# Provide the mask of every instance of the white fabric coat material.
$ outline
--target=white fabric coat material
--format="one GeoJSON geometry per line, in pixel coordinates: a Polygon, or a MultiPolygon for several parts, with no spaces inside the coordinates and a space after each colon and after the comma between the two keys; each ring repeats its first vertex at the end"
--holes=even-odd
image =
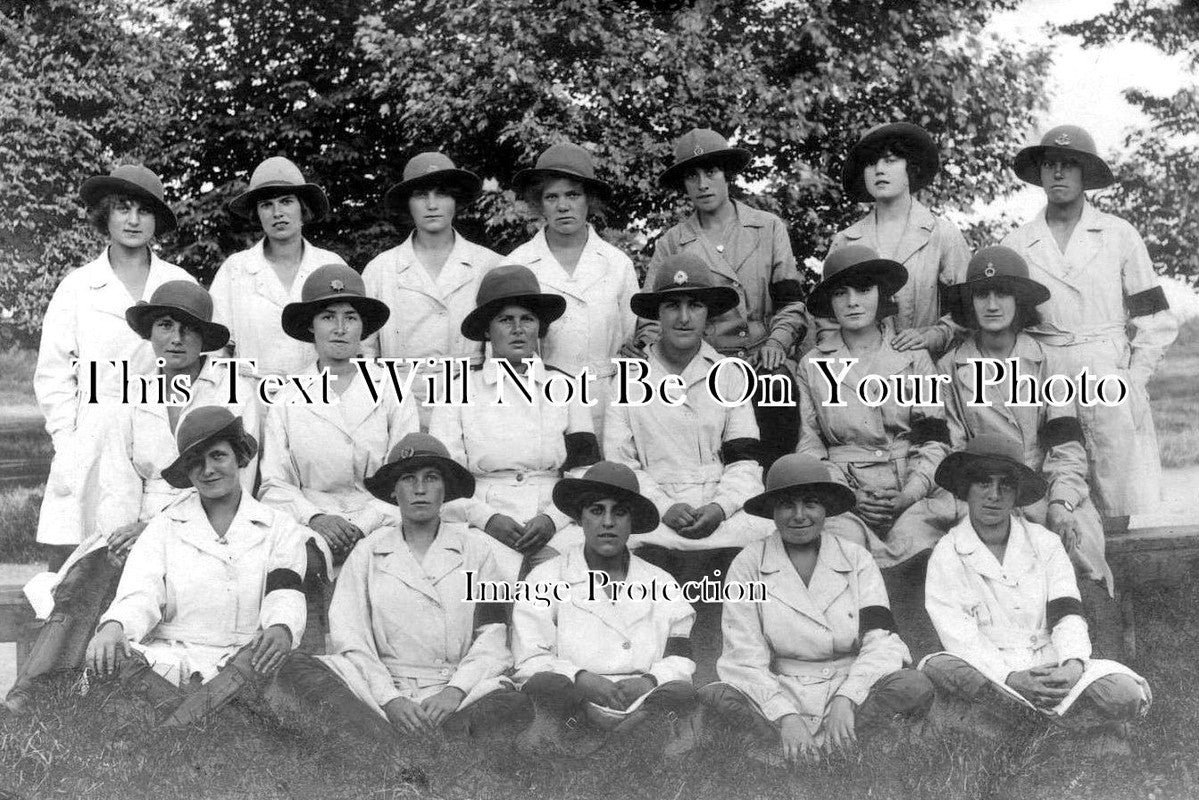
{"type": "Polygon", "coordinates": [[[1086,620],[1077,613],[1066,614],[1050,629],[1048,621],[1048,603],[1061,599],[1080,601],[1074,570],[1058,536],[1038,524],[1013,516],[1006,550],[1001,564],[977,535],[968,517],[958,524],[935,547],[928,563],[925,593],[927,610],[946,652],[963,660],[1013,697],[1024,700],[1005,684],[1009,673],[1079,659],[1084,665],[1084,675],[1069,697],[1053,710],[1062,715],[1086,686],[1107,674],[1122,673],[1134,676],[1150,698],[1145,680],[1115,662],[1090,658],[1091,647],[1086,620]]]}
{"type": "Polygon", "coordinates": [[[96,468],[107,422],[119,406],[123,388],[119,369],[103,363],[97,370],[97,404],[87,404],[91,362],[126,361],[131,375],[142,375],[153,371],[155,358],[150,344],[130,328],[124,316],[127,309],[140,300],[148,301],[158,287],[172,280],[195,281],[188,273],[151,253],[149,271],[141,298],[133,298],[111,268],[107,248],[97,259],[68,273],[56,288],[45,313],[33,386],[56,451],[38,521],[37,542],[52,545],[77,545],[93,532],[97,485],[96,468]]]}
{"type": "MultiPolygon", "coordinates": [[[[732,407],[721,406],[708,387],[708,374],[723,357],[706,342],[681,374],[686,400],[674,407],[655,397],[642,406],[608,406],[602,449],[607,459],[629,466],[637,475],[641,493],[655,504],[661,514],[678,502],[699,508],[712,502],[720,506],[726,518],[710,536],[696,540],[685,538],[664,524],[648,534],[633,535],[629,546],[653,544],[679,550],[701,550],[741,546],[768,535],[774,528],[770,521],[748,515],[741,509],[744,501],[763,491],[761,464],[750,458],[723,463],[722,445],[738,440],[759,440],[759,430],[749,402],[732,407]]],[[[722,398],[739,398],[745,393],[746,377],[739,369],[725,367],[719,371],[717,386],[722,398]]],[[[648,381],[655,386],[670,372],[658,356],[657,344],[647,347],[648,381]]],[[[629,400],[638,400],[640,389],[632,385],[629,400]]],[[[617,398],[617,389],[610,389],[611,397],[617,398]]]]}
{"type": "Polygon", "coordinates": [[[155,671],[181,686],[196,672],[205,680],[211,679],[228,658],[253,639],[257,632],[280,623],[291,633],[293,649],[300,644],[306,621],[305,598],[298,585],[305,570],[304,534],[292,519],[244,495],[222,544],[209,522],[198,495],[193,492],[155,517],[132,547],[113,602],[98,624],[114,621],[121,623],[126,637],[144,653],[155,671]],[[268,577],[277,570],[287,572],[289,588],[277,588],[267,593],[268,577]]]}
{"type": "Polygon", "coordinates": [[[864,615],[868,621],[890,610],[881,574],[868,550],[827,532],[822,535],[816,566],[807,587],[791,563],[779,533],[747,546],[730,564],[728,582],[762,582],[767,586],[765,603],[725,603],[722,620],[724,643],[717,667],[720,679],[748,696],[768,720],[775,721],[788,714],[799,714],[810,733],[817,733],[831,699],[841,694],[860,706],[878,680],[912,662],[909,649],[896,633],[878,626],[861,632],[864,615]]]}
{"type": "Polygon", "coordinates": [[[316,354],[313,344],[290,338],[282,329],[282,310],[287,304],[301,301],[304,281],[315,269],[328,264],[345,264],[344,260],[333,252],[316,247],[307,241],[303,241],[302,260],[290,288],[285,288],[266,257],[263,238],[251,248],[230,255],[216,272],[210,290],[214,306],[214,321],[227,326],[231,335],[231,346],[236,357],[256,359],[256,376],[299,374],[315,360],[316,354]]]}
{"type": "Polygon", "coordinates": [[[1087,203],[1064,252],[1060,250],[1046,222],[1044,211],[1005,237],[1002,244],[1015,250],[1028,263],[1030,277],[1049,287],[1052,297],[1038,307],[1044,322],[1027,330],[1045,345],[1058,349],[1066,372],[1073,377],[1085,366],[1093,376],[1117,375],[1129,381],[1129,397],[1120,405],[1109,407],[1098,404],[1078,409],[1090,461],[1092,498],[1102,515],[1121,516],[1154,511],[1160,501],[1161,483],[1160,459],[1146,385],[1177,333],[1178,321],[1169,309],[1130,318],[1125,305],[1126,299],[1161,286],[1141,237],[1126,221],[1098,210],[1087,203]]]}
{"type": "Polygon", "coordinates": [[[330,632],[334,653],[320,658],[368,705],[382,715],[385,704],[401,697],[419,703],[448,687],[459,688],[466,696],[460,708],[510,683],[503,675],[513,664],[507,641],[507,626],[501,621],[486,621],[477,615],[482,606],[466,601],[466,571],[474,571],[476,581],[500,581],[494,559],[483,538],[460,524],[444,522],[421,562],[415,559],[398,527],[387,527],[377,532],[352,551],[341,572],[329,611],[330,632]]]}

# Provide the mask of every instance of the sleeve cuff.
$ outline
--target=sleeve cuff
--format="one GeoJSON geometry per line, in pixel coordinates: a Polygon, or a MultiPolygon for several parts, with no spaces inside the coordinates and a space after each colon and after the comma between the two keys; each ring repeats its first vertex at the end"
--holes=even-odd
{"type": "Polygon", "coordinates": [[[763,715],[772,722],[774,722],[785,716],[800,713],[781,691],[760,707],[763,715]]]}

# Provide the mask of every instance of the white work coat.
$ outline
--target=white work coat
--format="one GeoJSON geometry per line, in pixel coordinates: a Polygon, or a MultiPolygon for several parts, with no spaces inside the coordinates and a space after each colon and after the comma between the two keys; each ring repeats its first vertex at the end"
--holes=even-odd
{"type": "Polygon", "coordinates": [[[115,414],[123,390],[120,368],[101,363],[97,372],[97,404],[86,403],[90,388],[90,363],[112,360],[128,362],[130,376],[153,372],[155,358],[150,344],[130,328],[125,318],[126,310],[140,300],[148,301],[158,287],[171,280],[195,281],[186,271],[151,254],[149,271],[141,298],[132,298],[110,265],[107,248],[97,259],[67,274],[57,286],[45,313],[33,386],[55,449],[38,523],[37,542],[52,545],[76,545],[92,533],[97,497],[96,467],[108,418],[115,414]]]}
{"type": "MultiPolygon", "coordinates": [[[[655,397],[642,406],[608,406],[602,449],[607,459],[630,466],[637,475],[641,492],[663,513],[676,503],[687,503],[697,509],[712,502],[720,506],[726,518],[708,538],[689,540],[665,525],[648,534],[634,535],[630,545],[655,544],[679,550],[702,550],[727,547],[739,547],[770,534],[772,522],[745,514],[741,509],[746,499],[763,492],[761,465],[753,458],[760,434],[749,402],[731,407],[721,406],[708,387],[708,374],[723,357],[706,341],[682,373],[686,401],[674,407],[655,397]]],[[[718,374],[719,395],[729,400],[743,396],[747,378],[740,370],[725,365],[718,374]]],[[[656,344],[646,348],[650,372],[647,379],[654,387],[670,372],[658,357],[656,344]]],[[[640,388],[630,383],[630,401],[640,398],[640,388]]],[[[611,396],[616,399],[617,389],[611,388],[611,396]]]]}
{"type": "MultiPolygon", "coordinates": [[[[547,605],[533,602],[516,602],[513,611],[513,648],[516,660],[516,678],[522,682],[541,672],[557,673],[573,681],[579,672],[584,670],[614,681],[649,674],[661,685],[674,680],[690,681],[696,665],[690,657],[666,652],[669,639],[689,639],[696,612],[676,592],[673,600],[612,600],[599,589],[594,600],[589,599],[589,575],[582,544],[566,549],[560,556],[533,569],[526,579],[529,584],[563,582],[569,585],[569,599],[560,603],[551,597],[547,605]]],[[[626,581],[635,583],[679,586],[668,573],[630,554],[626,581]]]]}
{"type": "Polygon", "coordinates": [[[1044,345],[1058,349],[1065,371],[1073,377],[1085,366],[1093,376],[1117,375],[1129,381],[1129,397],[1118,406],[1097,405],[1078,409],[1090,461],[1092,498],[1103,516],[1120,516],[1150,512],[1159,505],[1161,488],[1160,457],[1146,388],[1149,379],[1177,333],[1178,321],[1168,308],[1131,316],[1125,303],[1155,289],[1161,287],[1142,239],[1127,221],[1098,210],[1086,203],[1064,253],[1058,246],[1045,220],[1045,211],[1006,236],[1003,241],[1027,261],[1031,277],[1049,287],[1052,297],[1038,307],[1044,322],[1027,330],[1044,345]]]}
{"type": "Polygon", "coordinates": [[[251,641],[257,632],[280,623],[291,633],[293,649],[299,645],[305,628],[306,606],[301,584],[306,558],[303,533],[293,520],[243,494],[239,507],[222,543],[210,524],[198,494],[191,493],[153,519],[131,549],[113,602],[98,623],[121,622],[126,637],[144,653],[154,670],[181,686],[196,672],[205,680],[212,679],[226,660],[251,641]]]}
{"type": "Polygon", "coordinates": [[[779,533],[745,547],[730,564],[727,582],[760,582],[766,585],[765,603],[725,602],[722,619],[723,651],[716,665],[720,679],[748,696],[767,719],[774,721],[788,714],[799,714],[810,733],[815,734],[822,723],[829,703],[838,694],[861,706],[877,680],[911,662],[910,650],[894,631],[887,594],[878,568],[868,550],[827,532],[822,535],[816,566],[806,587],[790,561],[779,533]]]}
{"type": "Polygon", "coordinates": [[[227,326],[231,335],[230,346],[235,357],[256,359],[256,376],[299,374],[316,359],[316,353],[313,344],[291,338],[282,329],[282,311],[287,304],[301,301],[304,282],[313,271],[324,265],[346,263],[336,253],[316,247],[304,239],[301,262],[290,288],[285,288],[264,254],[265,238],[250,248],[230,255],[216,272],[210,290],[214,306],[214,321],[227,326]]]}
{"type": "Polygon", "coordinates": [[[482,537],[462,525],[444,521],[423,559],[418,562],[407,546],[400,527],[385,527],[352,551],[341,572],[329,611],[330,632],[334,653],[320,658],[368,705],[380,713],[387,703],[400,697],[419,703],[450,686],[466,694],[461,708],[508,683],[503,675],[513,665],[501,608],[496,604],[466,602],[466,571],[473,571],[476,581],[499,581],[494,560],[482,537]]]}
{"type": "Polygon", "coordinates": [[[978,670],[997,687],[1024,702],[1005,682],[1011,672],[1078,659],[1085,665],[1082,679],[1054,711],[1063,714],[1086,686],[1105,675],[1119,673],[1132,675],[1147,690],[1144,680],[1116,662],[1090,658],[1091,645],[1072,566],[1058,536],[1038,524],[1012,516],[1009,538],[1001,564],[977,535],[968,517],[958,524],[934,548],[928,564],[925,594],[927,610],[947,654],[954,655],[978,670]],[[1057,605],[1059,618],[1051,628],[1049,623],[1050,605],[1057,605]]]}

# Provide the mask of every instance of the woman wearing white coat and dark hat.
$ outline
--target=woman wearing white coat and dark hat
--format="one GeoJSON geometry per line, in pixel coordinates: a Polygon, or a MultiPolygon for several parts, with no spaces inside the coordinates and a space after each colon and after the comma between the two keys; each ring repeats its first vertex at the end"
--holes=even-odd
{"type": "Polygon", "coordinates": [[[160,260],[151,247],[154,237],[174,230],[176,217],[164,200],[161,179],[144,166],[127,164],[116,167],[109,175],[91,177],[82,184],[79,195],[88,208],[89,224],[107,238],[107,248],[97,259],[67,274],[57,287],[46,310],[33,385],[55,452],[38,521],[37,542],[47,546],[49,570],[56,571],[79,543],[92,533],[95,520],[97,481],[96,467],[106,422],[123,395],[119,370],[102,362],[114,360],[127,362],[130,376],[152,372],[154,357],[150,344],[128,327],[124,312],[139,300],[147,300],[167,280],[195,281],[183,269],[160,260]],[[89,402],[91,362],[98,362],[95,403],[89,402]]]}

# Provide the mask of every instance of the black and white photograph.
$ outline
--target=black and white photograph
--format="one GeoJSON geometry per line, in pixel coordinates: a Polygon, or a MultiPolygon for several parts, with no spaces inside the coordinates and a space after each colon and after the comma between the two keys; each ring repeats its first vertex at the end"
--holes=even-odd
{"type": "Polygon", "coordinates": [[[395,798],[553,800],[791,798],[1154,800],[1199,797],[1199,702],[1190,690],[1199,656],[1199,27],[1196,0],[75,0],[0,0],[0,800],[395,798]]]}

